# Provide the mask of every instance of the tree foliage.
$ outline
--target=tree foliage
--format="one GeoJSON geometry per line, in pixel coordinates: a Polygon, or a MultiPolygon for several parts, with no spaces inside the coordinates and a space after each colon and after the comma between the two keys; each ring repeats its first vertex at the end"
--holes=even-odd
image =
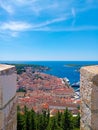
{"type": "Polygon", "coordinates": [[[78,117],[73,117],[71,113],[67,108],[64,112],[65,113],[62,113],[58,111],[58,113],[54,116],[52,117],[50,116],[50,112],[48,111],[43,110],[42,113],[38,114],[40,113],[36,113],[32,110],[28,110],[26,106],[25,106],[23,111],[21,111],[18,105],[17,114],[17,130],[72,130],[79,129],[80,125],[80,115],[76,116],[78,117]]]}

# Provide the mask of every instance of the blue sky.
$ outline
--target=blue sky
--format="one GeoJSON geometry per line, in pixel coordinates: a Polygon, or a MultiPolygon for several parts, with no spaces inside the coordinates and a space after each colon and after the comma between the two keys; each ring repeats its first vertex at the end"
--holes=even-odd
{"type": "Polygon", "coordinates": [[[0,0],[0,60],[30,60],[35,61],[40,60],[44,61],[45,60],[68,60],[98,60],[98,0],[44,0],[0,0]]]}

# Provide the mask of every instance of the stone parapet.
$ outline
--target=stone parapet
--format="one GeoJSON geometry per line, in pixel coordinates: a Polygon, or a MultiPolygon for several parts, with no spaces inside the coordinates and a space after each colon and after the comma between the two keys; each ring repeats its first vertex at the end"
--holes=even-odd
{"type": "Polygon", "coordinates": [[[15,66],[9,65],[0,64],[0,75],[9,75],[16,72],[15,71],[15,69],[16,71],[15,66]]]}
{"type": "Polygon", "coordinates": [[[16,76],[15,66],[6,65],[0,64],[0,130],[16,130],[17,128],[17,112],[16,107],[17,103],[16,94],[16,82],[17,74],[16,76]]]}
{"type": "Polygon", "coordinates": [[[82,68],[81,67],[80,73],[81,71],[80,87],[81,101],[81,130],[98,130],[98,66],[87,66],[82,68]]]}

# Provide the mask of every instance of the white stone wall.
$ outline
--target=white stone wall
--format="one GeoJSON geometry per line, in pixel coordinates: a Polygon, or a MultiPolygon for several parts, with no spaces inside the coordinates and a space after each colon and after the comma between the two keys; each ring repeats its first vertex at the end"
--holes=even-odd
{"type": "Polygon", "coordinates": [[[16,80],[17,76],[15,71],[15,67],[13,66],[0,65],[1,69],[0,67],[0,130],[16,130],[17,128],[17,115],[16,104],[17,106],[16,101],[16,80]]]}
{"type": "Polygon", "coordinates": [[[3,92],[2,97],[2,106],[4,106],[6,104],[15,96],[16,92],[16,75],[17,74],[13,73],[9,75],[1,75],[0,78],[0,82],[2,89],[2,94],[3,92]]]}

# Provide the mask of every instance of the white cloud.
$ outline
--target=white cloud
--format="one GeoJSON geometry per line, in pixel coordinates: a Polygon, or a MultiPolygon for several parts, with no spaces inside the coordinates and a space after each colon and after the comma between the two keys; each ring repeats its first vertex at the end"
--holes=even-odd
{"type": "Polygon", "coordinates": [[[48,32],[52,32],[54,30],[49,27],[40,27],[38,28],[32,28],[32,31],[37,31],[48,32]]]}
{"type": "Polygon", "coordinates": [[[98,0],[87,0],[83,1],[79,0],[78,1],[72,0],[67,1],[61,0],[53,0],[55,1],[47,0],[44,1],[40,0],[0,0],[0,4],[1,8],[5,10],[7,13],[7,15],[5,16],[4,17],[2,13],[1,15],[6,19],[7,18],[8,23],[4,21],[0,23],[0,35],[2,35],[2,32],[9,35],[9,36],[16,37],[18,36],[20,32],[29,31],[29,30],[32,31],[73,31],[92,30],[98,30],[98,27],[96,26],[90,25],[92,26],[85,26],[85,22],[84,25],[84,26],[77,25],[77,27],[76,28],[75,23],[77,23],[76,19],[80,12],[84,12],[89,9],[94,8],[96,4],[94,3],[98,3],[98,0]],[[59,29],[58,27],[55,27],[55,23],[60,23],[59,25],[59,29]],[[70,23],[66,24],[68,19],[70,19],[70,23]],[[8,14],[13,14],[10,18],[8,14]],[[62,24],[61,23],[62,21],[66,23],[62,24]],[[26,22],[22,22],[23,19],[26,22]]]}
{"type": "Polygon", "coordinates": [[[30,24],[23,22],[9,21],[11,22],[6,23],[6,22],[1,24],[1,27],[0,28],[3,30],[18,31],[24,31],[30,29],[32,26],[30,24]]]}
{"type": "MultiPolygon", "coordinates": [[[[84,26],[80,26],[71,28],[69,28],[69,31],[85,31],[94,30],[98,30],[98,26],[92,26],[94,25],[89,26],[85,25],[84,26]]],[[[66,29],[65,28],[65,30],[66,30],[66,29]]]]}
{"type": "Polygon", "coordinates": [[[2,23],[0,29],[0,37],[4,37],[5,34],[7,38],[8,37],[15,37],[19,36],[20,31],[21,32],[28,31],[38,31],[53,32],[58,32],[67,31],[65,32],[70,31],[83,31],[94,30],[98,30],[98,26],[86,26],[88,25],[83,26],[79,26],[75,27],[77,26],[59,27],[59,28],[48,26],[52,24],[52,23],[59,22],[67,19],[65,18],[58,18],[56,19],[52,19],[54,20],[47,21],[43,23],[37,24],[33,24],[33,25],[28,23],[22,22],[11,21],[7,23],[2,23]]]}
{"type": "Polygon", "coordinates": [[[39,31],[52,32],[71,32],[75,31],[73,32],[80,31],[85,31],[94,30],[98,30],[98,26],[86,26],[85,24],[85,26],[71,27],[57,28],[53,28],[46,26],[46,27],[32,28],[32,31],[39,31]]]}
{"type": "Polygon", "coordinates": [[[28,23],[24,22],[21,22],[12,21],[8,22],[0,23],[0,37],[3,37],[1,38],[6,37],[6,38],[9,37],[18,37],[20,32],[23,32],[31,29],[32,27],[32,25],[28,23]]]}
{"type": "Polygon", "coordinates": [[[14,9],[10,3],[10,5],[3,1],[0,1],[0,7],[6,11],[7,13],[12,14],[14,13],[14,9]]]}
{"type": "Polygon", "coordinates": [[[18,21],[12,21],[1,23],[0,24],[0,35],[2,35],[6,34],[6,36],[16,37],[20,35],[19,34],[20,32],[29,31],[52,31],[48,26],[54,23],[60,22],[65,20],[68,18],[64,17],[66,18],[62,17],[59,17],[61,18],[57,18],[50,20],[48,20],[44,22],[38,24],[34,24],[18,21]]]}
{"type": "Polygon", "coordinates": [[[63,21],[67,19],[66,17],[59,17],[61,18],[57,18],[50,20],[48,20],[44,22],[37,24],[32,25],[32,28],[37,28],[44,27],[48,25],[52,25],[51,24],[63,21]]]}
{"type": "Polygon", "coordinates": [[[9,35],[13,37],[18,37],[18,32],[10,32],[9,35]]]}
{"type": "Polygon", "coordinates": [[[72,27],[67,27],[55,30],[53,31],[59,31],[57,32],[62,31],[85,31],[94,30],[98,30],[98,26],[90,26],[84,25],[86,26],[82,26],[72,27]]]}
{"type": "Polygon", "coordinates": [[[39,1],[41,2],[37,1],[31,5],[30,8],[33,13],[33,14],[38,16],[42,14],[40,13],[48,13],[48,15],[52,15],[55,11],[55,16],[56,14],[56,13],[59,9],[59,5],[58,2],[52,2],[54,3],[48,2],[50,3],[44,2],[44,3],[43,5],[41,1],[39,1]]]}
{"type": "Polygon", "coordinates": [[[76,12],[74,8],[72,8],[72,13],[73,17],[76,17],[76,12]]]}
{"type": "Polygon", "coordinates": [[[67,1],[61,0],[60,1],[58,0],[50,1],[52,0],[44,0],[46,1],[38,0],[0,0],[0,3],[1,7],[9,13],[13,13],[16,10],[17,13],[17,10],[34,11],[35,13],[36,14],[42,12],[40,11],[44,11],[48,10],[48,13],[52,11],[50,10],[54,10],[56,14],[58,12],[59,12],[63,13],[61,12],[65,13],[67,10],[67,12],[72,9],[72,14],[75,15],[75,7],[78,10],[80,8],[82,9],[86,7],[88,8],[89,5],[94,6],[92,5],[96,5],[97,2],[98,4],[98,0],[87,0],[83,1],[79,0],[78,1],[72,0],[67,1]],[[24,8],[21,8],[22,7],[24,8]]]}
{"type": "Polygon", "coordinates": [[[60,18],[56,18],[51,20],[48,20],[44,22],[37,24],[33,24],[19,21],[15,21],[5,22],[0,24],[0,30],[5,31],[10,31],[15,32],[16,35],[16,32],[28,31],[29,30],[36,29],[44,27],[48,27],[47,26],[52,24],[55,23],[63,21],[67,19],[68,18],[61,17],[60,18]]]}

